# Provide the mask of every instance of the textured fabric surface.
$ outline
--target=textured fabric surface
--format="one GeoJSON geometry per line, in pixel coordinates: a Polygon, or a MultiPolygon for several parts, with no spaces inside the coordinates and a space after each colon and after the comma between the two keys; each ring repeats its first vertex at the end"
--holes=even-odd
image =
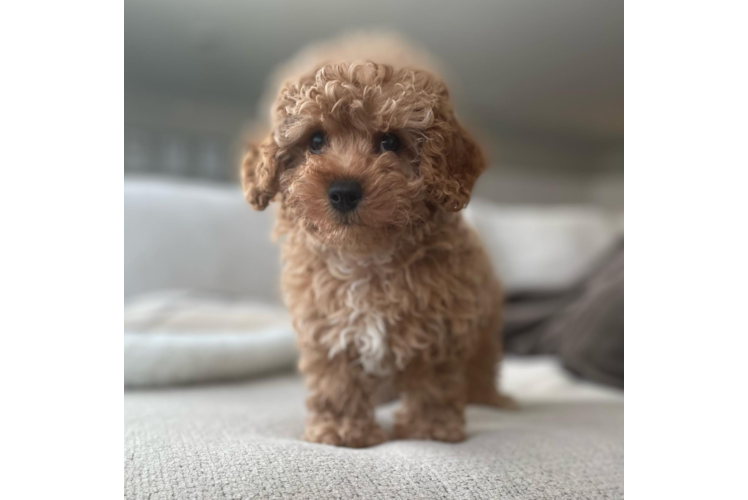
{"type": "MultiPolygon", "coordinates": [[[[304,421],[303,388],[300,379],[293,374],[241,384],[130,392],[125,393],[125,499],[345,498],[378,499],[415,498],[602,499],[623,497],[623,398],[590,385],[575,384],[552,368],[526,364],[523,373],[507,372],[507,381],[522,404],[522,409],[513,413],[475,406],[468,409],[468,441],[458,444],[396,440],[370,449],[356,450],[306,443],[300,440],[304,421]]],[[[378,410],[379,421],[388,427],[396,402],[378,410]]]]}

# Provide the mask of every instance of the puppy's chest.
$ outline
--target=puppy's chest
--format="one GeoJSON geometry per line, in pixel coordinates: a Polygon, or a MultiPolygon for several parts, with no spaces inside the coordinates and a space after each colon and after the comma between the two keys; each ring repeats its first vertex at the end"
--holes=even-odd
{"type": "Polygon", "coordinates": [[[345,279],[338,279],[336,289],[327,297],[320,297],[321,301],[331,306],[326,312],[327,323],[323,328],[328,331],[320,339],[326,346],[331,357],[345,351],[355,354],[356,360],[368,374],[387,375],[397,368],[402,368],[410,356],[397,346],[402,344],[402,328],[412,311],[407,310],[410,293],[396,276],[371,272],[356,273],[345,279]]]}
{"type": "Polygon", "coordinates": [[[447,257],[413,259],[407,264],[399,265],[391,261],[375,262],[365,265],[317,256],[298,258],[290,251],[283,270],[284,297],[294,320],[301,345],[323,349],[331,357],[344,353],[361,366],[367,373],[385,376],[402,369],[420,353],[433,357],[455,355],[470,349],[470,339],[486,316],[485,287],[480,273],[473,272],[462,265],[447,265],[447,257]]]}

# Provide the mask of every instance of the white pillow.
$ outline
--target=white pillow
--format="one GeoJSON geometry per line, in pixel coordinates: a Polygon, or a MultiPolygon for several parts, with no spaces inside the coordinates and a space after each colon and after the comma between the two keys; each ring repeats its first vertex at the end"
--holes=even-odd
{"type": "Polygon", "coordinates": [[[567,289],[582,279],[621,236],[620,218],[603,210],[587,206],[516,206],[498,205],[482,200],[472,200],[465,212],[465,217],[478,231],[488,251],[495,269],[507,292],[552,292],[567,289]]]}

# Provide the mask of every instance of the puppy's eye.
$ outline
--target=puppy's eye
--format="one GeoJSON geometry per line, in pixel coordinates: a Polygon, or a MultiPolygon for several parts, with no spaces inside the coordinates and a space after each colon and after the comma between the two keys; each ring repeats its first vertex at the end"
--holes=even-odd
{"type": "Polygon", "coordinates": [[[311,153],[316,154],[320,154],[325,144],[325,137],[324,132],[318,131],[313,133],[310,139],[309,145],[309,149],[311,153]]]}
{"type": "Polygon", "coordinates": [[[400,141],[398,137],[394,134],[390,133],[385,133],[381,136],[381,140],[379,146],[380,151],[383,153],[388,151],[396,153],[400,148],[400,141]]]}

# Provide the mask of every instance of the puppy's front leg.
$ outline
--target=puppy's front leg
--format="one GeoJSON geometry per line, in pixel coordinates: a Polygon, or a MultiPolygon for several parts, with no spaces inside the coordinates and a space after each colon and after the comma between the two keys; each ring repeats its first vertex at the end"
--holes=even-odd
{"type": "Polygon", "coordinates": [[[399,384],[403,406],[398,412],[393,430],[394,437],[400,439],[419,439],[458,442],[465,439],[465,422],[464,411],[466,403],[464,368],[462,363],[455,361],[434,364],[421,360],[416,360],[400,374],[399,384]]]}
{"type": "Polygon", "coordinates": [[[304,439],[311,442],[358,448],[372,446],[386,441],[387,437],[382,428],[378,426],[375,420],[372,396],[376,387],[376,381],[361,370],[359,366],[353,365],[344,352],[329,360],[325,351],[307,348],[302,351],[299,367],[305,378],[309,393],[307,404],[310,413],[306,425],[304,439]]]}

